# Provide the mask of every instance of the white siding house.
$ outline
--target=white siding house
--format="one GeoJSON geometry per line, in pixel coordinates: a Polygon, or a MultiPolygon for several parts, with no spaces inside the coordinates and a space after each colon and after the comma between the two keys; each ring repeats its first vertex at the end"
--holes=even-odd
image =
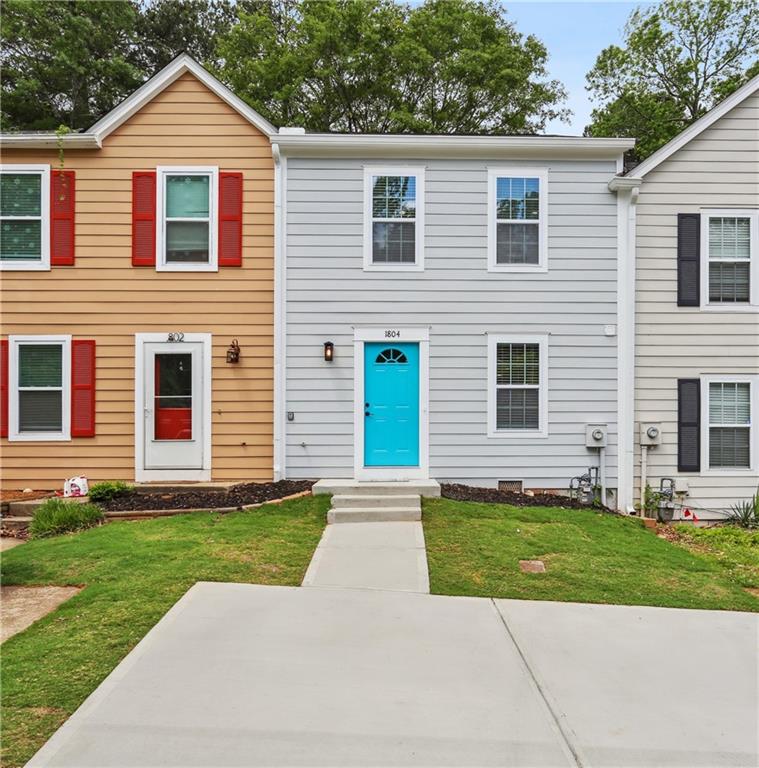
{"type": "Polygon", "coordinates": [[[291,133],[285,129],[274,140],[281,208],[276,214],[280,243],[277,301],[279,317],[277,391],[282,403],[275,462],[280,476],[380,479],[428,478],[493,487],[503,480],[521,483],[524,488],[566,490],[571,479],[604,461],[602,474],[609,489],[618,488],[618,396],[620,319],[619,204],[609,185],[631,140],[534,137],[335,136],[291,133]],[[605,436],[595,444],[587,436],[588,425],[600,425],[605,436]]]}
{"type": "Polygon", "coordinates": [[[612,186],[637,186],[635,298],[635,496],[640,499],[642,483],[658,489],[662,478],[671,478],[676,483],[676,518],[687,508],[703,519],[716,517],[733,503],[749,498],[759,486],[759,80],[758,76],[612,186]],[[660,443],[641,450],[641,427],[660,426],[660,443]],[[647,450],[645,471],[641,459],[647,450]]]}

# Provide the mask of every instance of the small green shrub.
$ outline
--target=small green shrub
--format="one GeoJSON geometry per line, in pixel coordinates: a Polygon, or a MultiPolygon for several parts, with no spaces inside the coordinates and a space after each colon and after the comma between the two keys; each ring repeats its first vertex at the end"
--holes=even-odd
{"type": "Polygon", "coordinates": [[[86,529],[97,525],[104,520],[104,515],[101,509],[96,504],[76,502],[58,498],[53,498],[46,501],[36,509],[29,528],[30,538],[43,538],[69,532],[86,529]]]}
{"type": "Polygon", "coordinates": [[[759,488],[751,499],[733,505],[728,514],[728,523],[749,529],[759,528],[759,488]]]}
{"type": "Polygon", "coordinates": [[[98,503],[106,502],[111,500],[132,490],[132,486],[122,481],[106,481],[93,484],[89,490],[89,497],[91,501],[98,503]]]}

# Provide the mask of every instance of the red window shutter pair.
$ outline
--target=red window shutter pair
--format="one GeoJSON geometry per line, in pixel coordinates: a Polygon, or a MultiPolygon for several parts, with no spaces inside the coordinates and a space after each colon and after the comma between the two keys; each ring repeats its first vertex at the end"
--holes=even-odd
{"type": "MultiPolygon", "coordinates": [[[[156,193],[157,175],[155,171],[135,171],[132,178],[132,266],[156,266],[156,193]]],[[[242,266],[242,172],[219,172],[218,228],[218,266],[242,266]]]]}
{"type": "MultiPolygon", "coordinates": [[[[72,340],[71,355],[71,437],[95,437],[95,422],[96,342],[92,340],[72,340]]],[[[9,413],[8,407],[9,397],[9,349],[8,340],[1,340],[0,345],[0,437],[8,437],[9,413]]]]}
{"type": "Polygon", "coordinates": [[[50,258],[51,266],[72,266],[75,262],[75,171],[53,170],[51,174],[50,195],[50,258]]]}

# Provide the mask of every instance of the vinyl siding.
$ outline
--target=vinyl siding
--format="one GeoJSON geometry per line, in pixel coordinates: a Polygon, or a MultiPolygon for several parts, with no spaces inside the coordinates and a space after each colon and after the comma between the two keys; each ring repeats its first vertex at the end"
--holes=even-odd
{"type": "Polygon", "coordinates": [[[585,448],[585,423],[608,423],[611,443],[607,455],[609,485],[614,487],[616,471],[616,338],[604,336],[604,325],[616,324],[616,198],[606,187],[615,170],[613,162],[594,161],[484,160],[373,160],[367,165],[425,166],[425,272],[363,272],[363,164],[359,159],[287,158],[286,228],[287,274],[287,407],[295,419],[287,424],[287,474],[291,477],[352,477],[354,470],[354,327],[430,327],[430,476],[439,480],[493,486],[500,479],[523,478],[526,487],[566,489],[571,478],[598,462],[597,453],[585,448]],[[487,167],[549,166],[548,274],[487,273],[487,167]],[[487,334],[549,334],[548,438],[487,438],[487,334]],[[322,361],[322,344],[329,339],[335,343],[335,362],[322,361]]]}
{"type": "MultiPolygon", "coordinates": [[[[64,167],[76,171],[76,267],[53,267],[50,272],[2,272],[2,334],[71,334],[76,338],[94,338],[97,343],[97,436],[64,442],[2,442],[2,482],[4,487],[61,488],[64,479],[74,474],[85,474],[90,479],[134,479],[134,382],[135,332],[212,332],[212,476],[214,480],[270,480],[272,475],[273,341],[273,164],[269,139],[192,76],[186,73],[105,139],[101,150],[67,150],[64,167]],[[153,267],[131,267],[131,171],[152,169],[159,165],[217,165],[222,170],[244,172],[243,268],[221,267],[218,273],[157,273],[153,267]],[[233,337],[239,340],[242,352],[239,365],[226,365],[225,352],[233,337]]],[[[46,163],[59,167],[57,151],[15,150],[3,152],[4,163],[46,163]]]]}
{"type": "MultiPolygon", "coordinates": [[[[688,483],[690,493],[683,502],[705,518],[718,516],[718,511],[750,496],[759,485],[759,473],[744,471],[711,473],[703,467],[700,473],[677,473],[677,378],[697,378],[708,374],[739,375],[759,373],[759,311],[707,311],[702,309],[677,307],[677,213],[700,212],[700,208],[759,208],[759,93],[753,94],[648,174],[641,187],[637,207],[636,324],[636,443],[640,421],[661,421],[664,444],[648,451],[648,484],[657,489],[662,477],[680,478],[688,483]]],[[[636,447],[636,500],[640,492],[640,453],[636,447]]],[[[754,422],[759,425],[759,414],[754,414],[754,422]]]]}

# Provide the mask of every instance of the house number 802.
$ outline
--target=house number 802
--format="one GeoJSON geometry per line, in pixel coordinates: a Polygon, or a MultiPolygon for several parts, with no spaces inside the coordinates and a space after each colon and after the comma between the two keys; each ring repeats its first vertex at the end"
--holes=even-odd
{"type": "Polygon", "coordinates": [[[168,334],[167,341],[170,342],[182,342],[184,339],[184,332],[173,332],[168,334]]]}

